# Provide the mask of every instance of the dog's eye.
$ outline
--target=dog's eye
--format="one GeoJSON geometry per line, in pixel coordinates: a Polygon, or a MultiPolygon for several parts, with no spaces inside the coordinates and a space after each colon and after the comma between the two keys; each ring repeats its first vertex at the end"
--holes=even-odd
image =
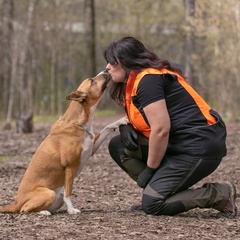
{"type": "Polygon", "coordinates": [[[90,78],[91,79],[89,79],[92,85],[94,82],[94,80],[90,78]]]}

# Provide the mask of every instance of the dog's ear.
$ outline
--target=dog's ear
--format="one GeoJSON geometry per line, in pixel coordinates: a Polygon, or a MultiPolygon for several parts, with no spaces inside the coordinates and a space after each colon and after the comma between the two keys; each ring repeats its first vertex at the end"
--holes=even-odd
{"type": "Polygon", "coordinates": [[[84,92],[77,91],[73,92],[66,96],[66,99],[69,100],[77,101],[82,102],[86,99],[87,95],[85,92],[84,92]]]}

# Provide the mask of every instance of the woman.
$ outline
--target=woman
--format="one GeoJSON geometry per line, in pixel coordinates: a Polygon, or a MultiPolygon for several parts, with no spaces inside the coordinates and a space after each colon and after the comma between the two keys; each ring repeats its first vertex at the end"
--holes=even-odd
{"type": "Polygon", "coordinates": [[[109,144],[109,151],[112,158],[130,177],[136,181],[139,187],[143,188],[142,204],[138,206],[132,206],[132,211],[143,210],[146,214],[159,215],[174,215],[195,208],[213,208],[219,210],[218,217],[234,218],[238,212],[235,205],[236,189],[233,183],[208,183],[197,189],[188,189],[193,185],[213,172],[218,166],[226,153],[225,141],[226,137],[226,130],[225,125],[218,113],[211,109],[208,105],[190,85],[185,80],[180,70],[172,66],[168,61],[159,59],[157,55],[149,50],[139,41],[132,37],[124,37],[118,41],[110,43],[106,48],[104,54],[107,64],[106,69],[112,78],[111,96],[115,101],[123,106],[130,121],[129,125],[120,127],[120,135],[113,138],[109,144]]]}

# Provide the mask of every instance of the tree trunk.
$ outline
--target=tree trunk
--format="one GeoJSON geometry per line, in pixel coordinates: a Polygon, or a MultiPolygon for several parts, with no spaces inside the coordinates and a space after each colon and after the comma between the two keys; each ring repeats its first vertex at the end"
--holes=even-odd
{"type": "Polygon", "coordinates": [[[52,49],[51,56],[51,64],[50,81],[50,111],[51,115],[54,115],[55,111],[55,85],[56,69],[56,53],[55,49],[56,48],[52,49]]]}
{"type": "Polygon", "coordinates": [[[26,72],[25,71],[29,42],[30,33],[32,29],[32,24],[33,14],[37,0],[29,0],[28,15],[27,20],[27,24],[25,29],[25,33],[23,33],[22,42],[21,49],[20,47],[19,69],[18,77],[19,81],[19,86],[20,106],[17,121],[17,127],[18,125],[17,131],[25,133],[30,132],[32,131],[32,127],[25,127],[27,124],[27,126],[31,126],[32,125],[28,122],[32,122],[33,114],[33,109],[29,109],[29,105],[28,103],[33,101],[32,97],[32,93],[30,96],[28,93],[29,92],[28,87],[29,81],[32,81],[32,79],[26,79],[25,76],[26,72]],[[24,129],[18,129],[22,127],[24,129]],[[23,124],[20,123],[23,122],[23,124]]]}
{"type": "Polygon", "coordinates": [[[10,88],[9,92],[8,105],[7,116],[6,121],[9,122],[11,121],[12,117],[14,100],[15,98],[15,84],[17,76],[17,71],[18,53],[18,40],[15,33],[14,34],[11,43],[12,43],[11,52],[11,73],[10,84],[9,88],[10,88]]]}
{"type": "Polygon", "coordinates": [[[194,31],[193,27],[191,23],[191,18],[193,18],[195,13],[195,0],[186,0],[184,1],[185,7],[186,25],[186,29],[185,48],[185,66],[184,75],[186,75],[187,76],[190,83],[193,84],[194,84],[193,74],[192,73],[192,69],[191,58],[193,49],[194,37],[194,31]]]}
{"type": "Polygon", "coordinates": [[[85,24],[85,35],[87,47],[86,48],[86,62],[85,73],[85,77],[90,77],[95,75],[96,73],[96,63],[95,44],[96,46],[95,39],[95,17],[94,4],[94,0],[85,0],[85,14],[84,18],[85,24]]]}
{"type": "Polygon", "coordinates": [[[2,55],[3,53],[2,63],[3,89],[2,104],[4,112],[8,111],[7,110],[7,105],[9,94],[9,90],[11,74],[11,55],[9,50],[11,49],[11,43],[13,31],[13,25],[12,27],[13,19],[13,9],[14,5],[13,0],[4,0],[2,4],[2,55]]]}
{"type": "Polygon", "coordinates": [[[63,65],[62,57],[62,53],[61,48],[58,53],[58,57],[57,60],[58,58],[57,64],[58,68],[57,73],[57,101],[58,111],[58,115],[61,116],[63,112],[62,105],[63,94],[62,93],[63,85],[62,87],[63,77],[63,68],[62,63],[63,65]]]}

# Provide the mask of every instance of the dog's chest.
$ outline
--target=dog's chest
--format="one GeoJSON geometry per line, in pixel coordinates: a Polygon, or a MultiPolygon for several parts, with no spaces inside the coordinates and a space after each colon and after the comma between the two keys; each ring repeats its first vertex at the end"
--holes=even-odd
{"type": "Polygon", "coordinates": [[[80,158],[80,165],[77,171],[77,173],[78,175],[86,164],[88,160],[91,156],[92,154],[92,150],[94,142],[94,136],[92,135],[87,134],[89,133],[85,133],[85,136],[84,141],[82,145],[82,152],[80,158]]]}

